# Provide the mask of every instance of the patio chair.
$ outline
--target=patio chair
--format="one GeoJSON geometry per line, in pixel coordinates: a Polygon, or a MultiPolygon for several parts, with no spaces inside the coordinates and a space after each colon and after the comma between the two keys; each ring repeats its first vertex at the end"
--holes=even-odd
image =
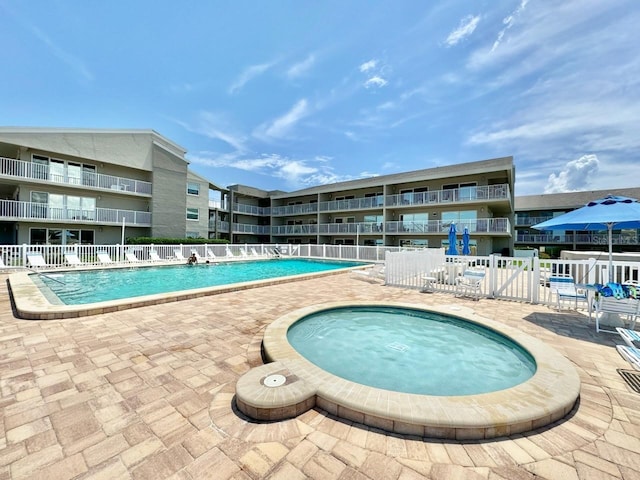
{"type": "Polygon", "coordinates": [[[235,256],[229,247],[230,246],[225,246],[226,256],[226,257],[231,258],[235,258],[235,256]]]}
{"type": "Polygon", "coordinates": [[[105,251],[98,251],[100,252],[96,252],[96,254],[100,263],[105,264],[109,264],[113,263],[113,261],[110,257],[108,253],[105,251]]]}
{"type": "Polygon", "coordinates": [[[149,253],[149,259],[154,262],[158,262],[163,260],[160,258],[158,253],[154,250],[150,250],[149,253]]]}
{"type": "Polygon", "coordinates": [[[257,257],[259,257],[262,256],[258,253],[254,247],[251,247],[250,251],[252,256],[257,257]]]}
{"type": "Polygon", "coordinates": [[[126,252],[125,255],[126,261],[130,262],[131,263],[135,263],[140,262],[140,261],[135,254],[136,253],[130,252],[126,252]]]}
{"type": "Polygon", "coordinates": [[[569,302],[574,305],[574,309],[578,309],[578,303],[584,303],[589,310],[589,305],[587,291],[582,289],[578,289],[572,276],[553,276],[549,278],[549,286],[551,293],[556,295],[556,301],[557,309],[561,310],[563,303],[569,302]]]}
{"type": "Polygon", "coordinates": [[[455,296],[470,296],[477,300],[482,292],[482,286],[486,274],[483,270],[466,269],[463,275],[455,278],[455,296]]]}
{"type": "Polygon", "coordinates": [[[603,328],[600,325],[602,320],[608,316],[614,315],[620,319],[629,323],[629,329],[633,330],[637,319],[640,314],[640,300],[629,298],[620,298],[600,296],[595,304],[595,318],[596,332],[600,332],[617,333],[617,328],[614,330],[603,328]]]}
{"type": "Polygon", "coordinates": [[[35,267],[47,267],[49,266],[45,260],[41,252],[27,252],[26,257],[28,266],[35,267]]]}
{"type": "Polygon", "coordinates": [[[70,265],[77,266],[82,264],[81,260],[75,252],[65,252],[64,255],[66,262],[70,265]]]}
{"type": "Polygon", "coordinates": [[[630,363],[633,368],[640,371],[640,350],[634,347],[626,345],[615,345],[618,352],[626,361],[630,363]]]}
{"type": "Polygon", "coordinates": [[[217,257],[211,249],[207,249],[207,257],[213,260],[216,260],[217,257]]]}
{"type": "Polygon", "coordinates": [[[382,263],[373,265],[371,268],[351,270],[356,277],[366,280],[370,280],[374,281],[385,280],[385,265],[382,263]]]}
{"type": "Polygon", "coordinates": [[[186,259],[183,254],[181,249],[174,249],[174,256],[176,260],[186,261],[186,259]]]}

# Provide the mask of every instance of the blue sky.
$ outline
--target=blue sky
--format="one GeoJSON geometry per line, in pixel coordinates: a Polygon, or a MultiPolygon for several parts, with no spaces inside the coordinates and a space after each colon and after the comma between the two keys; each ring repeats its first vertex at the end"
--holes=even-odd
{"type": "Polygon", "coordinates": [[[516,195],[640,186],[640,27],[640,3],[636,0],[593,0],[365,1],[361,0],[176,2],[161,0],[90,2],[75,0],[0,1],[0,16],[3,20],[2,74],[0,78],[0,126],[20,126],[153,129],[187,149],[192,169],[219,185],[244,184],[265,189],[290,191],[314,185],[513,155],[516,163],[516,195]]]}

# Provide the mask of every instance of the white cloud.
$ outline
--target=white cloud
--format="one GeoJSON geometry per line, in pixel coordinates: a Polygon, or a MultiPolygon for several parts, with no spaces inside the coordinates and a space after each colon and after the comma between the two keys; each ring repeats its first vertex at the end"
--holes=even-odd
{"type": "Polygon", "coordinates": [[[567,162],[567,163],[559,173],[553,173],[549,176],[547,184],[544,189],[544,193],[558,193],[584,190],[590,185],[592,177],[595,177],[599,172],[600,163],[596,155],[593,154],[584,155],[578,159],[567,162]]]}
{"type": "Polygon", "coordinates": [[[77,72],[86,80],[91,80],[95,79],[91,71],[77,58],[57,45],[40,29],[34,25],[30,25],[30,28],[34,35],[42,41],[55,57],[57,58],[77,72]]]}
{"type": "Polygon", "coordinates": [[[377,65],[378,64],[378,60],[374,59],[372,59],[360,65],[359,68],[360,72],[366,73],[370,70],[374,69],[377,65]]]}
{"type": "Polygon", "coordinates": [[[281,138],[286,136],[302,118],[306,117],[310,112],[307,99],[301,99],[286,113],[272,121],[270,124],[264,124],[258,127],[254,133],[255,136],[264,140],[271,138],[281,138]]]}
{"type": "Polygon", "coordinates": [[[232,94],[236,92],[242,88],[247,83],[254,78],[262,74],[274,66],[275,62],[269,62],[271,63],[266,63],[254,65],[247,67],[230,87],[229,89],[229,93],[232,94]]]}
{"type": "Polygon", "coordinates": [[[245,142],[247,140],[245,135],[233,132],[233,127],[230,126],[230,122],[223,115],[208,111],[204,111],[199,113],[196,123],[192,124],[177,120],[173,120],[188,131],[202,135],[208,138],[221,141],[231,147],[238,152],[242,152],[246,150],[245,142]]]}
{"type": "Polygon", "coordinates": [[[383,78],[379,76],[376,75],[368,79],[364,84],[365,88],[376,87],[380,88],[385,86],[389,82],[383,78]]]}
{"type": "Polygon", "coordinates": [[[314,55],[310,54],[302,61],[291,66],[287,71],[286,75],[291,79],[297,78],[307,73],[314,65],[316,60],[314,55]]]}
{"type": "Polygon", "coordinates": [[[492,47],[491,51],[494,51],[500,44],[507,30],[512,27],[517,17],[523,12],[527,5],[529,0],[521,0],[520,4],[512,14],[503,19],[503,23],[505,26],[498,34],[497,38],[492,47]]]}
{"type": "Polygon", "coordinates": [[[469,15],[461,20],[459,26],[449,34],[444,43],[448,46],[453,46],[457,44],[466,38],[474,32],[481,18],[480,15],[473,16],[469,15]]]}

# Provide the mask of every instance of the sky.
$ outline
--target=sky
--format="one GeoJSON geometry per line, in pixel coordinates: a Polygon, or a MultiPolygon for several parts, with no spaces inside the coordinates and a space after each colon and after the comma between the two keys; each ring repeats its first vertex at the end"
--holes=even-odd
{"type": "Polygon", "coordinates": [[[513,155],[516,168],[515,195],[640,187],[640,3],[636,0],[435,0],[429,1],[305,0],[176,2],[165,0],[89,2],[82,0],[0,0],[3,45],[0,51],[0,126],[130,129],[152,129],[186,149],[191,169],[219,186],[242,184],[268,190],[292,191],[318,185],[513,155]]]}

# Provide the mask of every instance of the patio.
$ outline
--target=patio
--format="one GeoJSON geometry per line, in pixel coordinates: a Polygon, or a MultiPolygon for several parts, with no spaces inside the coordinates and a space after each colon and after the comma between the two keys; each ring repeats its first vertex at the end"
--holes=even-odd
{"type": "Polygon", "coordinates": [[[73,319],[40,321],[14,319],[5,281],[0,297],[0,403],[2,418],[0,442],[0,478],[93,479],[131,478],[138,479],[270,478],[473,479],[618,479],[640,478],[640,395],[631,390],[616,370],[629,368],[612,347],[623,340],[606,333],[596,334],[584,315],[573,312],[558,313],[546,306],[486,299],[475,301],[441,293],[428,294],[363,282],[347,273],[339,275],[73,319]],[[266,424],[251,423],[237,412],[232,403],[237,378],[260,361],[261,330],[284,313],[307,305],[338,300],[373,300],[442,305],[457,303],[472,308],[482,315],[516,327],[554,347],[574,363],[582,379],[581,400],[572,413],[557,425],[522,435],[490,441],[454,442],[393,435],[333,417],[318,409],[311,410],[296,419],[266,424]]]}

